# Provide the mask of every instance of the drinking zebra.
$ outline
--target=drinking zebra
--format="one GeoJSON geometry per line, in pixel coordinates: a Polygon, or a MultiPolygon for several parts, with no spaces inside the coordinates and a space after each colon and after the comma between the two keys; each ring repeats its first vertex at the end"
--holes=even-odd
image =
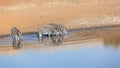
{"type": "Polygon", "coordinates": [[[22,47],[22,33],[15,27],[14,26],[11,30],[12,34],[12,43],[13,47],[17,49],[22,47]]]}
{"type": "Polygon", "coordinates": [[[44,25],[40,27],[38,31],[39,33],[39,38],[43,37],[44,36],[49,36],[47,37],[56,36],[63,36],[67,34],[67,29],[63,26],[59,24],[55,24],[49,23],[51,24],[44,25]]]}

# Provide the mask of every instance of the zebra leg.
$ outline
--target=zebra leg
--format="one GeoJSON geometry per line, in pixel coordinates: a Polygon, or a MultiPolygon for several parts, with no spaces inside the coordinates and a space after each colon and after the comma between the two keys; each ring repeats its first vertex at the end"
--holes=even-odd
{"type": "Polygon", "coordinates": [[[42,33],[39,32],[39,39],[43,38],[42,37],[42,33]]]}
{"type": "Polygon", "coordinates": [[[38,42],[41,42],[42,38],[42,33],[40,32],[38,32],[38,42]]]}
{"type": "Polygon", "coordinates": [[[14,35],[13,42],[12,41],[13,48],[18,49],[22,47],[22,42],[21,38],[17,35],[14,35]]]}

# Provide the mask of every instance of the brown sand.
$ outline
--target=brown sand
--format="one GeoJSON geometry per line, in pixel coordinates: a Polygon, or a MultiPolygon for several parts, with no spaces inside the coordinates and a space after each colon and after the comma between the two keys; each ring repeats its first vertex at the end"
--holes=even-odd
{"type": "Polygon", "coordinates": [[[59,23],[67,27],[68,28],[77,28],[85,26],[86,28],[86,25],[90,27],[90,25],[95,26],[97,23],[97,26],[102,25],[110,25],[114,24],[116,25],[120,24],[120,4],[120,0],[0,0],[0,35],[7,34],[9,34],[12,27],[14,27],[14,26],[18,28],[23,32],[34,31],[36,31],[39,26],[43,24],[52,23],[59,23]],[[105,21],[106,19],[107,21],[107,22],[105,21]],[[86,22],[88,23],[83,23],[86,22]],[[82,19],[84,20],[81,20],[82,19]]]}

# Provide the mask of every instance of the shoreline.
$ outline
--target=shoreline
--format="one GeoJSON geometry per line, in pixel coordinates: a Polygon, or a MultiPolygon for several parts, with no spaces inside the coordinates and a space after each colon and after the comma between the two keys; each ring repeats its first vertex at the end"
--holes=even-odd
{"type": "MultiPolygon", "coordinates": [[[[72,29],[68,29],[68,32],[73,31],[80,31],[93,30],[106,29],[110,29],[108,28],[112,29],[116,28],[120,28],[120,25],[111,25],[107,26],[100,26],[96,27],[84,28],[78,28],[72,29]]],[[[37,34],[37,32],[33,31],[35,32],[22,32],[24,36],[25,35],[37,34]]],[[[0,38],[2,38],[10,36],[12,34],[7,34],[3,35],[0,35],[0,38]]]]}

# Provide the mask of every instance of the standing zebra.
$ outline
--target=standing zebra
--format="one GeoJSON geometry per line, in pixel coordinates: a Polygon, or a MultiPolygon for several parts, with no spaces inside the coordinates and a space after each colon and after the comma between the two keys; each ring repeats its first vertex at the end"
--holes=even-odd
{"type": "Polygon", "coordinates": [[[14,26],[11,30],[12,34],[12,43],[13,47],[17,49],[22,47],[22,33],[15,27],[14,26]]]}

